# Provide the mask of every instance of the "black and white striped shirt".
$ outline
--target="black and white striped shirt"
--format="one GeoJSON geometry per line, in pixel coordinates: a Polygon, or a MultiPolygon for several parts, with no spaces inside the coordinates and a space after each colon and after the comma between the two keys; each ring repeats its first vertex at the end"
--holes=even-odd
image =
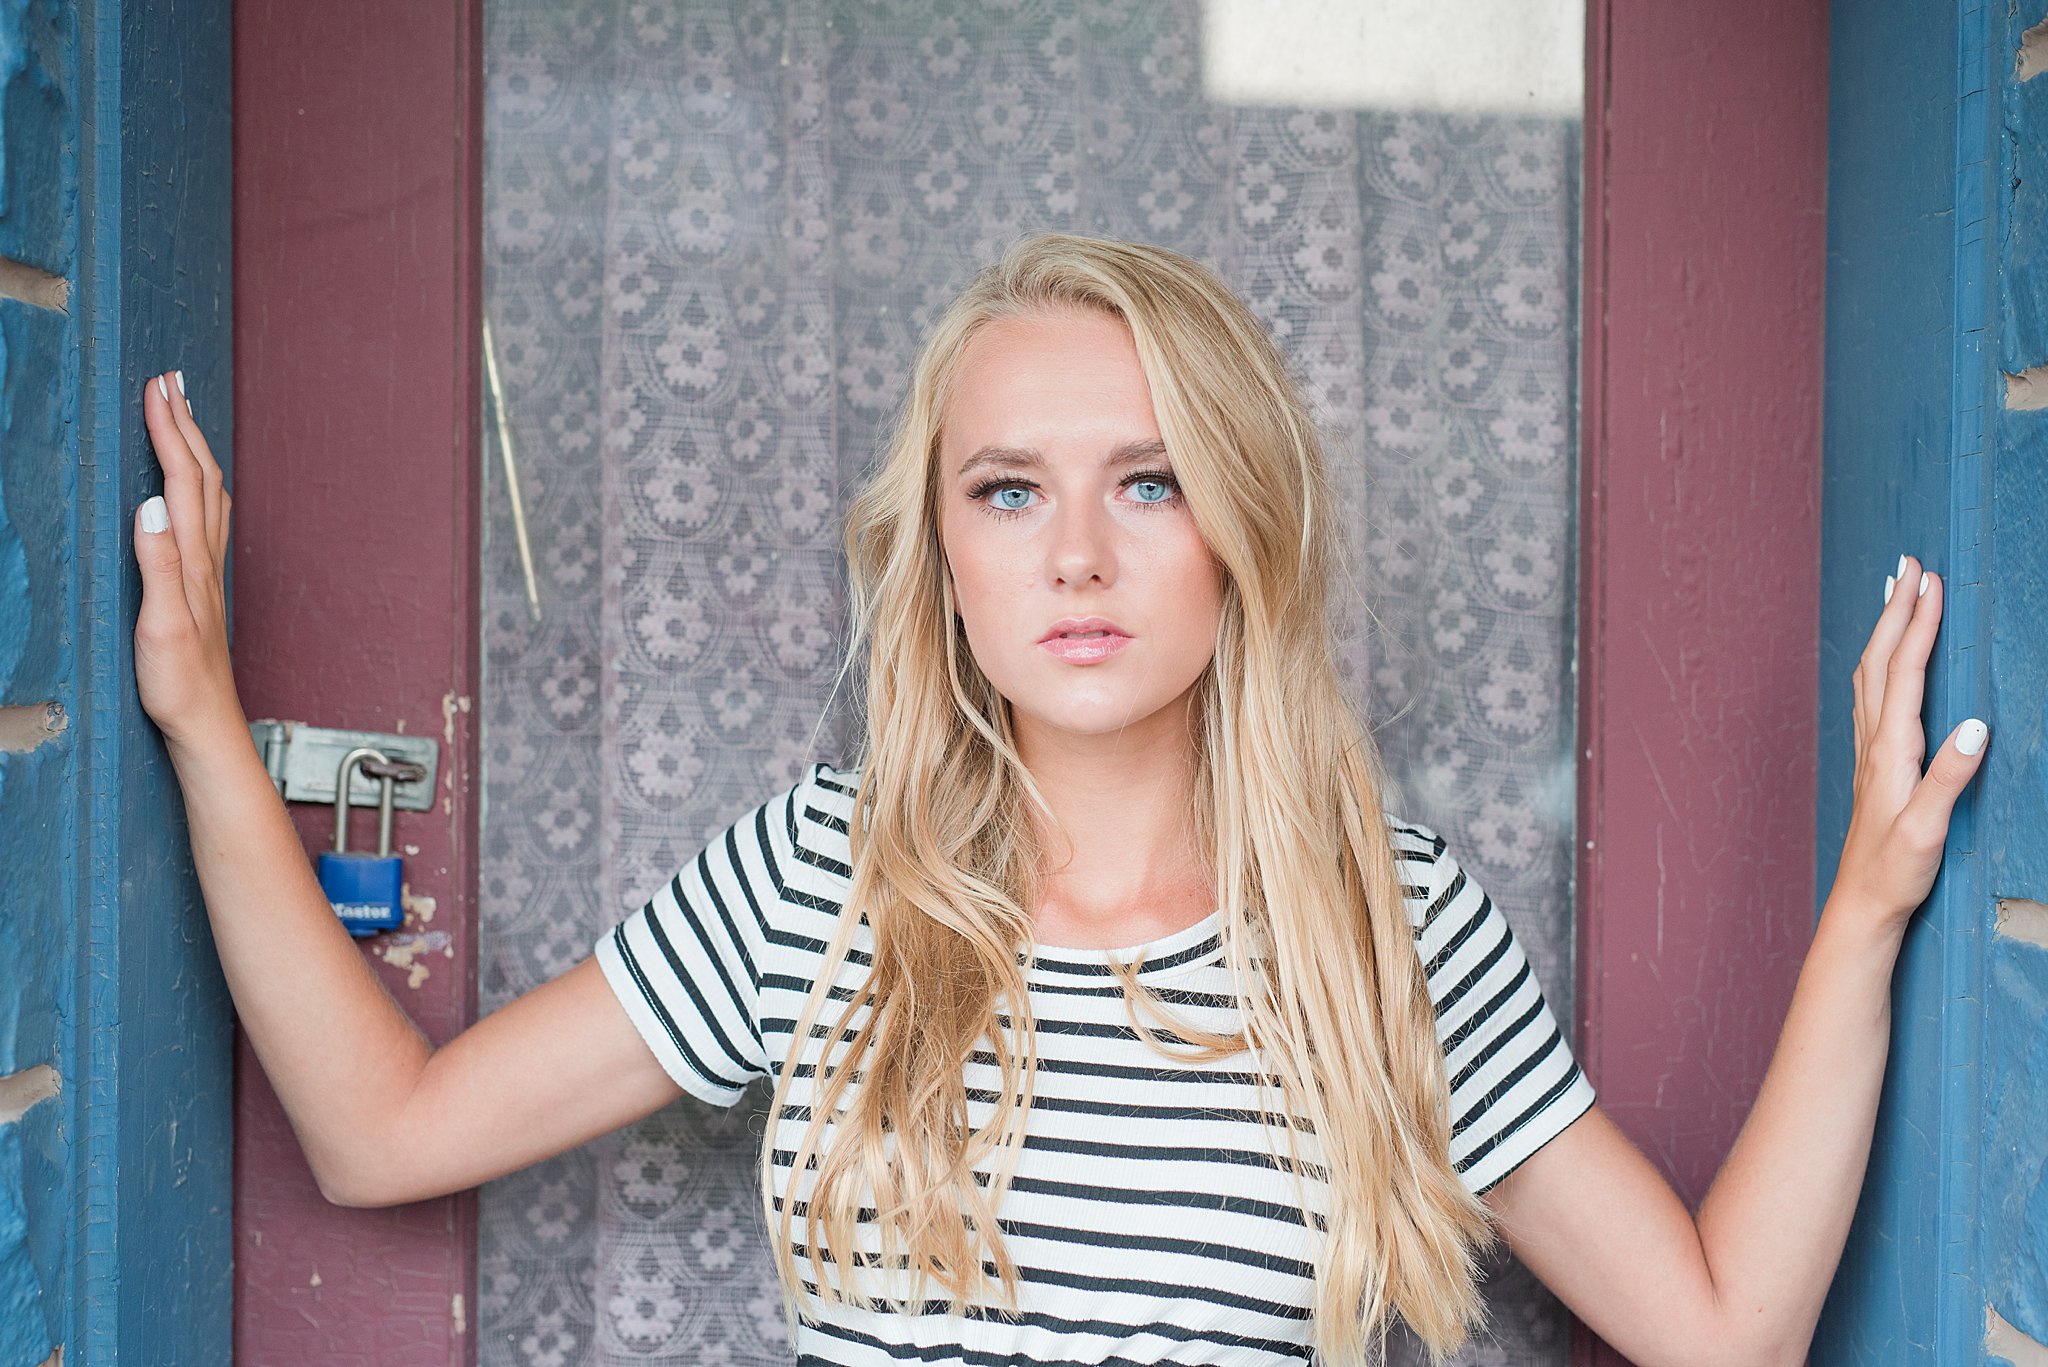
{"type": "MultiPolygon", "coordinates": [[[[796,1344],[800,1362],[824,1364],[1272,1364],[1307,1360],[1313,1293],[1309,1234],[1283,1131],[1261,1118],[1276,1093],[1259,1087],[1254,1054],[1207,1062],[1167,1059],[1134,1033],[1111,962],[1136,960],[1140,950],[1041,949],[1027,971],[1039,1064],[1024,1146],[999,1213],[1007,1248],[1020,1269],[1018,1306],[953,1315],[939,1302],[914,1315],[813,1304],[796,1344]]],[[[858,774],[814,763],[800,781],[736,822],[595,947],[604,975],[664,1068],[687,1093],[728,1105],[756,1078],[781,1075],[805,1000],[835,929],[851,874],[848,826],[858,774]]],[[[1594,1098],[1503,915],[1427,826],[1390,822],[1452,1085],[1452,1161],[1470,1189],[1484,1192],[1588,1109],[1594,1098]]],[[[1228,1031],[1238,1017],[1215,915],[1143,948],[1139,976],[1189,1025],[1228,1031]]],[[[992,1055],[977,1053],[966,1068],[971,1123],[988,1119],[998,1083],[992,1055]]],[[[801,1121],[785,1118],[776,1135],[775,1196],[788,1200],[801,1121]]],[[[864,927],[837,982],[855,985],[871,960],[864,927]]],[[[1320,1182],[1307,1185],[1310,1216],[1320,1216],[1320,1182]]]]}

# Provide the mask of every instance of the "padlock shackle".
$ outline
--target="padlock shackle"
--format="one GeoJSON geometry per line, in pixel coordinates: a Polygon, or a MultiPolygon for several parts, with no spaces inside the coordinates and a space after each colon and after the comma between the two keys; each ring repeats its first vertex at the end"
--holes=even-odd
{"type": "Polygon", "coordinates": [[[393,827],[395,810],[395,779],[387,774],[380,777],[381,788],[379,807],[379,843],[378,852],[380,857],[389,857],[392,850],[393,827]]]}
{"type": "MultiPolygon", "coordinates": [[[[391,762],[385,754],[374,747],[350,748],[339,763],[336,782],[334,853],[347,853],[347,832],[351,770],[367,759],[383,764],[391,762]]],[[[379,810],[379,855],[388,856],[390,852],[394,811],[395,780],[386,776],[381,778],[379,810]]]]}

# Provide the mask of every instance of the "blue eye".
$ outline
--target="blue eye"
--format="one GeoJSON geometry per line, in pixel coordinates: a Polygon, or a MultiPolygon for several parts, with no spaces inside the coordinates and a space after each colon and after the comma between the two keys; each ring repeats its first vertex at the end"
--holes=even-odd
{"type": "Polygon", "coordinates": [[[1164,470],[1136,471],[1122,481],[1122,487],[1136,491],[1152,491],[1148,492],[1134,492],[1133,501],[1140,506],[1161,507],[1175,503],[1181,491],[1176,475],[1164,470]]]}
{"type": "Polygon", "coordinates": [[[995,505],[1007,511],[1019,510],[1028,505],[1030,490],[1020,485],[1009,485],[998,488],[994,493],[995,505]],[[1022,499],[1013,502],[1007,498],[1012,494],[1023,495],[1022,499]]]}

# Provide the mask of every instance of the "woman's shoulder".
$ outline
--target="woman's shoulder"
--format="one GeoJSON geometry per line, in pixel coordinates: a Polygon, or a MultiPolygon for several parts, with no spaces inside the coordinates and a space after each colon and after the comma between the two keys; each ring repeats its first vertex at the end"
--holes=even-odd
{"type": "Polygon", "coordinates": [[[1429,825],[1389,815],[1387,821],[1398,873],[1403,881],[1404,900],[1418,949],[1436,970],[1453,951],[1471,943],[1513,938],[1509,924],[1478,879],[1460,861],[1445,837],[1429,825]]]}
{"type": "Polygon", "coordinates": [[[712,832],[676,877],[706,879],[708,892],[723,902],[735,897],[763,916],[778,901],[836,913],[852,873],[849,828],[859,771],[840,769],[827,762],[809,762],[795,780],[752,800],[747,810],[712,832]]]}
{"type": "Polygon", "coordinates": [[[1437,831],[1426,825],[1389,816],[1388,825],[1398,867],[1414,876],[1406,892],[1415,941],[1444,1052],[1453,1121],[1452,1160],[1470,1190],[1483,1193],[1592,1105],[1595,1093],[1577,1063],[1508,918],[1437,831]]]}
{"type": "Polygon", "coordinates": [[[1413,870],[1430,868],[1447,854],[1447,843],[1435,828],[1389,813],[1386,821],[1397,863],[1413,870]]]}
{"type": "Polygon", "coordinates": [[[1447,872],[1456,865],[1444,838],[1433,827],[1389,813],[1386,819],[1397,875],[1403,886],[1404,898],[1411,923],[1419,934],[1428,924],[1440,894],[1448,882],[1447,872]]]}
{"type": "Polygon", "coordinates": [[[1404,897],[1417,951],[1429,975],[1432,997],[1476,969],[1490,970],[1505,963],[1519,969],[1524,959],[1509,921],[1475,876],[1461,863],[1445,838],[1431,826],[1391,816],[1387,819],[1398,871],[1403,877],[1404,897]]]}
{"type": "Polygon", "coordinates": [[[822,800],[843,804],[849,811],[856,795],[861,775],[860,767],[842,768],[825,761],[819,761],[808,764],[797,788],[815,795],[822,800]]]}
{"type": "Polygon", "coordinates": [[[829,762],[818,761],[808,764],[795,784],[782,792],[770,804],[779,814],[789,855],[795,865],[828,876],[840,888],[851,876],[850,826],[860,777],[859,768],[841,768],[829,762]]]}

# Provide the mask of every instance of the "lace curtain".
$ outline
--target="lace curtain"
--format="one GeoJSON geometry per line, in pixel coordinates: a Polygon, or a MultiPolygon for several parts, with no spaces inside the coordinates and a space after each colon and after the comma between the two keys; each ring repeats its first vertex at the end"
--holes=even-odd
{"type": "MultiPolygon", "coordinates": [[[[725,824],[819,759],[850,759],[844,698],[827,705],[846,613],[838,519],[901,392],[920,331],[975,267],[1020,233],[1045,226],[1163,243],[1218,266],[1286,348],[1328,434],[1359,577],[1343,663],[1397,778],[1396,812],[1438,827],[1511,918],[1562,1021],[1570,1012],[1573,382],[1578,125],[1547,119],[1218,106],[1202,95],[1200,10],[1189,0],[790,0],[788,4],[493,0],[487,11],[487,299],[516,446],[543,617],[531,621],[498,452],[489,451],[482,1004],[489,1011],[568,968],[725,824]]],[[[485,1367],[787,1363],[791,1357],[765,1249],[752,1168],[763,1096],[724,1113],[691,1102],[486,1187],[482,1198],[480,1356],[485,1367]]],[[[1463,1360],[1491,1364],[1564,1362],[1564,1312],[1521,1268],[1503,1260],[1488,1279],[1495,1327],[1463,1360]]]]}

